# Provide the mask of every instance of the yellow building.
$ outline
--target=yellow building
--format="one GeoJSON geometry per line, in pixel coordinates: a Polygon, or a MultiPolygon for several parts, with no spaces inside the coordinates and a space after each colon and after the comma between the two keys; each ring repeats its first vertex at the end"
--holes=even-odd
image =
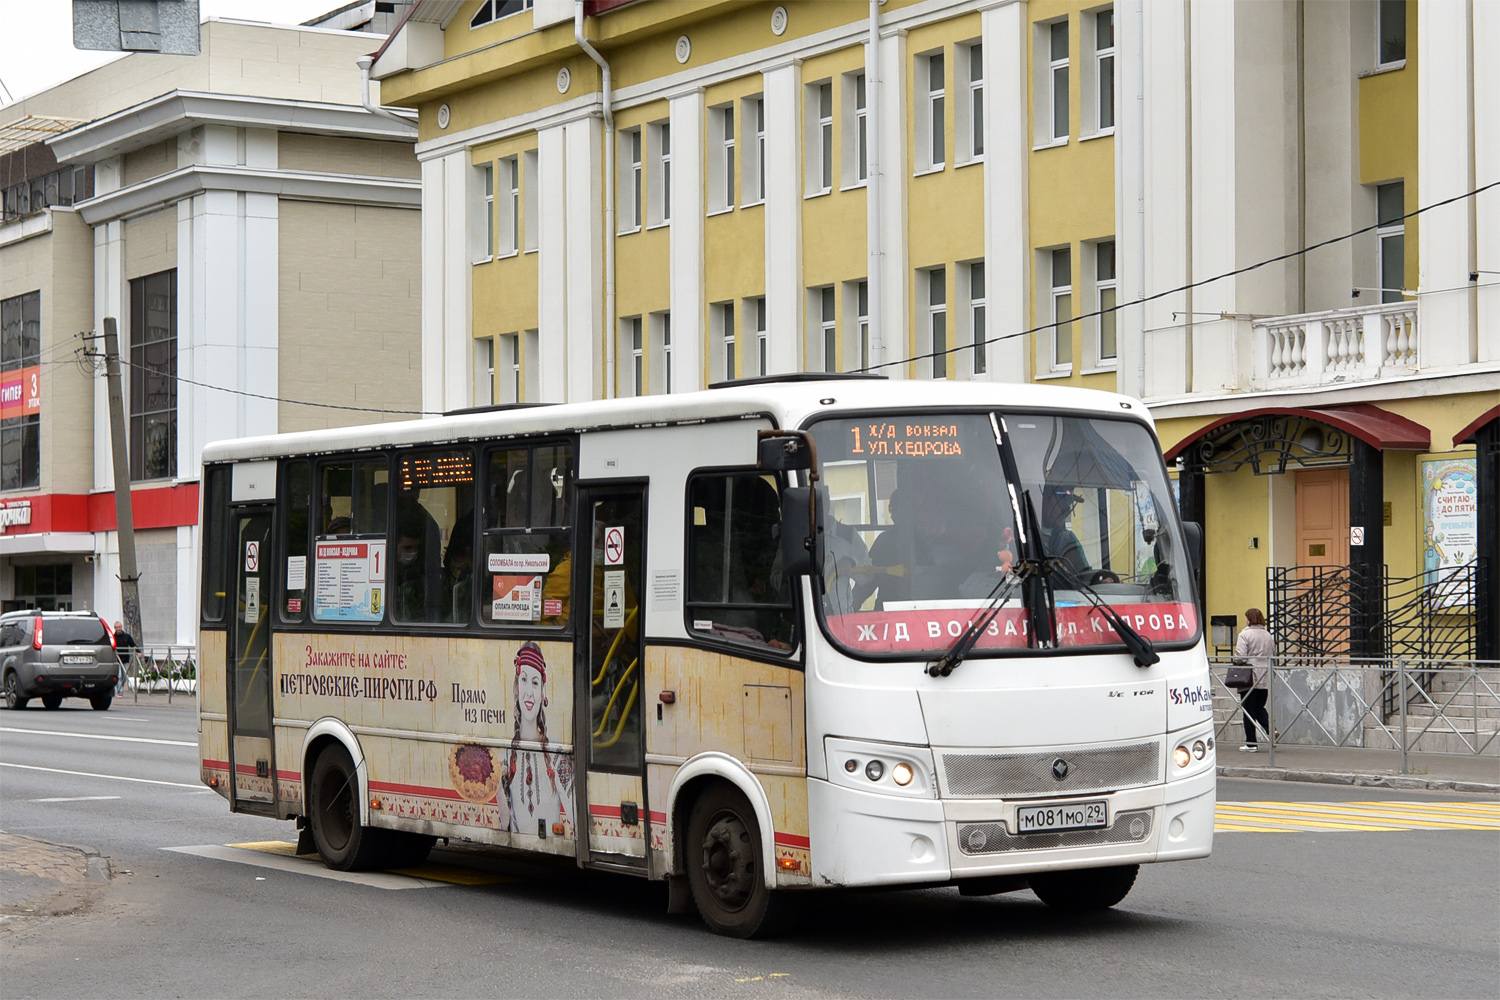
{"type": "Polygon", "coordinates": [[[418,110],[423,181],[423,408],[580,399],[696,389],[723,380],[806,370],[875,371],[890,377],[1053,382],[1122,391],[1148,401],[1179,477],[1185,514],[1206,524],[1205,611],[1224,616],[1289,597],[1332,566],[1363,583],[1320,590],[1345,594],[1339,650],[1389,653],[1399,641],[1382,597],[1399,579],[1446,580],[1445,618],[1464,620],[1444,655],[1497,655],[1494,575],[1496,554],[1500,301],[1500,189],[1473,193],[1500,178],[1500,70],[1473,55],[1500,46],[1500,16],[1487,5],[1345,0],[1315,4],[1165,0],[1121,7],[1064,0],[926,0],[778,2],[653,0],[420,0],[373,62],[383,103],[418,110]]]}

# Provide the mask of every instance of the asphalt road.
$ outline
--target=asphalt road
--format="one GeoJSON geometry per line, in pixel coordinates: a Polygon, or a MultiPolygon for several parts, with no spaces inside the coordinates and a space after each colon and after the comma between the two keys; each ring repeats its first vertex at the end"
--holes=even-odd
{"type": "MultiPolygon", "coordinates": [[[[711,936],[695,918],[667,916],[662,888],[619,876],[581,875],[573,869],[434,854],[482,883],[391,890],[279,869],[279,855],[253,865],[164,849],[295,839],[292,824],[230,815],[222,798],[198,786],[192,704],[134,706],[126,699],[106,714],[79,708],[0,714],[0,830],[55,842],[93,845],[109,859],[116,875],[73,914],[0,923],[1,992],[6,998],[131,996],[320,997],[586,996],[873,997],[1357,996],[1493,997],[1500,973],[1500,832],[1427,827],[1400,832],[1356,832],[1314,819],[1307,832],[1220,832],[1210,860],[1144,868],[1132,894],[1114,911],[1081,919],[1058,916],[1027,893],[964,899],[954,889],[821,895],[811,902],[801,930],[776,942],[744,942],[711,936]]],[[[1479,802],[1475,796],[1222,779],[1220,802],[1479,802]]]]}

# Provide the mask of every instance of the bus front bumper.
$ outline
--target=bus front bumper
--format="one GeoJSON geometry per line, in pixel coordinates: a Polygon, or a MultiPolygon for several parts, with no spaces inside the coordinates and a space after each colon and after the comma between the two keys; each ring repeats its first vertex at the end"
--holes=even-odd
{"type": "Polygon", "coordinates": [[[875,794],[818,780],[808,782],[814,884],[861,886],[942,883],[970,878],[1051,870],[1151,863],[1208,856],[1212,844],[1216,795],[1213,768],[1200,774],[1166,784],[1053,800],[945,800],[875,794]],[[1108,825],[1099,829],[1016,834],[1018,808],[1105,800],[1108,825]]]}

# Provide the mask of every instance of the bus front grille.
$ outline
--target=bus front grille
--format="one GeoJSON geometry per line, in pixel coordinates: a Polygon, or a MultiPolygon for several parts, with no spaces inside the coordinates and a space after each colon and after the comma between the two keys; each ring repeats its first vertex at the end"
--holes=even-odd
{"type": "Polygon", "coordinates": [[[947,754],[943,756],[944,796],[958,798],[1003,798],[1038,795],[1065,795],[1146,785],[1161,780],[1161,743],[1151,741],[1139,743],[1086,749],[1010,754],[947,754]]]}
{"type": "Polygon", "coordinates": [[[961,851],[967,855],[991,854],[1024,849],[1064,848],[1140,842],[1147,838],[1151,829],[1152,811],[1121,812],[1109,828],[1046,833],[1010,834],[1003,822],[963,824],[958,829],[958,841],[961,851]]]}

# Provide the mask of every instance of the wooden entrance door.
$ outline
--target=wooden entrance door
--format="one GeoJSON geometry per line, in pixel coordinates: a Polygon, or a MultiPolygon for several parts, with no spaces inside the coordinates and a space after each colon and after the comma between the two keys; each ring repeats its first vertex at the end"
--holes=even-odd
{"type": "Polygon", "coordinates": [[[1349,470],[1345,467],[1326,469],[1304,470],[1295,472],[1295,503],[1298,589],[1303,595],[1295,622],[1278,623],[1283,639],[1281,645],[1309,653],[1336,656],[1347,655],[1352,596],[1349,574],[1349,470]]]}

